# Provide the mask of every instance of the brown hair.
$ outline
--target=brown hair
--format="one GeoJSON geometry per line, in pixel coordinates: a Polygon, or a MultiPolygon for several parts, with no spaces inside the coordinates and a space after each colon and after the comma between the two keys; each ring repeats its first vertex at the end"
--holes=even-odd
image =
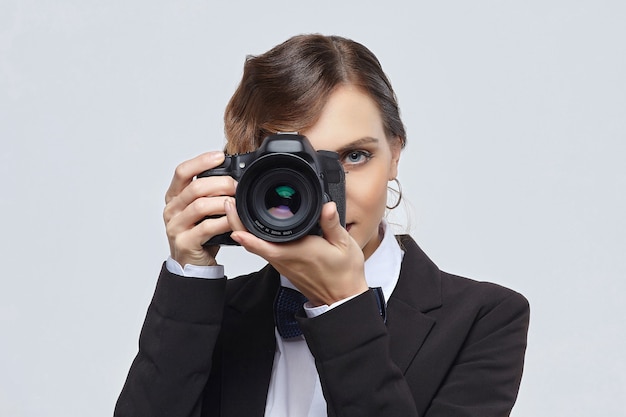
{"type": "Polygon", "coordinates": [[[313,34],[295,36],[261,55],[248,57],[245,62],[242,80],[227,106],[224,115],[227,152],[232,154],[254,151],[267,135],[278,132],[302,131],[312,126],[318,118],[329,96],[338,85],[350,84],[360,88],[376,102],[380,110],[387,139],[398,138],[403,148],[406,141],[405,129],[400,117],[396,96],[376,56],[364,46],[354,41],[342,37],[313,34]]]}

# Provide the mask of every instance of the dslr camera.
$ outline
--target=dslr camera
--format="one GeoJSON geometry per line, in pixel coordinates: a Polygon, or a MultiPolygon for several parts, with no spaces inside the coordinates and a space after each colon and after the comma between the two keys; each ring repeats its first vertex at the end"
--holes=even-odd
{"type": "MultiPolygon", "coordinates": [[[[315,151],[307,138],[301,135],[292,133],[280,133],[266,137],[259,148],[255,151],[243,154],[227,155],[220,166],[200,173],[197,177],[221,176],[228,175],[238,181],[235,198],[237,212],[242,222],[249,231],[261,239],[272,242],[289,242],[310,234],[321,235],[319,221],[322,205],[332,200],[336,203],[342,226],[345,226],[345,174],[337,153],[323,150],[315,151]]],[[[203,245],[237,245],[228,232],[212,238],[203,245]]]]}

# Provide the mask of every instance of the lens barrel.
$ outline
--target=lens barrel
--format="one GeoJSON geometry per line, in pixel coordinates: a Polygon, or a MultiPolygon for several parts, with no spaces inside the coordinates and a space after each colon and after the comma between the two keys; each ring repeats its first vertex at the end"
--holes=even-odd
{"type": "Polygon", "coordinates": [[[286,242],[295,240],[307,234],[317,225],[325,195],[318,174],[308,162],[295,154],[283,153],[265,154],[251,163],[239,181],[236,198],[238,213],[243,223],[250,232],[265,240],[273,242],[286,242]]]}

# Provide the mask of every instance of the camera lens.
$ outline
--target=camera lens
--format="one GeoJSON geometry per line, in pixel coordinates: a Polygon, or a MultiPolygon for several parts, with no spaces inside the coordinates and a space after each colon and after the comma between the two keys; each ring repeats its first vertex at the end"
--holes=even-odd
{"type": "Polygon", "coordinates": [[[309,233],[318,223],[324,196],[318,175],[311,165],[300,157],[290,154],[276,153],[263,156],[249,165],[237,187],[237,209],[243,223],[250,232],[265,240],[275,242],[285,242],[297,239],[309,233]]]}
{"type": "Polygon", "coordinates": [[[310,177],[299,171],[286,167],[277,167],[269,170],[256,177],[248,195],[247,211],[257,228],[266,233],[286,237],[311,224],[316,224],[320,214],[316,212],[319,205],[319,181],[313,183],[310,177]]]}
{"type": "Polygon", "coordinates": [[[300,194],[291,186],[288,184],[279,184],[268,192],[265,197],[265,206],[268,213],[273,217],[280,220],[288,219],[294,216],[300,208],[301,200],[300,194]]]}

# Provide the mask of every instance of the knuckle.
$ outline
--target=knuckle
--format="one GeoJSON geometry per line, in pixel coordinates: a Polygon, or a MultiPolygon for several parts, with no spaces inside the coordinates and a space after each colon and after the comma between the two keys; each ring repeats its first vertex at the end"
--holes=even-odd
{"type": "Polygon", "coordinates": [[[165,221],[166,225],[170,220],[172,218],[171,211],[172,210],[170,205],[168,204],[165,206],[162,213],[163,219],[165,221]]]}
{"type": "Polygon", "coordinates": [[[207,198],[197,198],[193,203],[193,211],[198,215],[202,215],[209,214],[210,210],[210,203],[207,198]]]}
{"type": "Polygon", "coordinates": [[[166,234],[170,237],[174,235],[175,233],[174,231],[179,229],[177,226],[175,219],[176,216],[172,216],[168,219],[165,219],[165,228],[166,234]]]}
{"type": "Polygon", "coordinates": [[[183,253],[187,251],[185,244],[186,239],[182,236],[179,234],[172,238],[172,241],[175,248],[178,253],[183,253]]]}
{"type": "Polygon", "coordinates": [[[191,243],[191,237],[189,231],[176,234],[173,238],[174,245],[177,247],[178,251],[188,252],[194,249],[191,243]]]}
{"type": "Polygon", "coordinates": [[[189,175],[189,170],[187,161],[181,163],[175,168],[174,175],[179,178],[187,178],[189,175]]]}
{"type": "Polygon", "coordinates": [[[198,228],[202,235],[208,236],[207,237],[207,239],[211,237],[215,234],[213,222],[205,220],[198,224],[198,228]]]}

